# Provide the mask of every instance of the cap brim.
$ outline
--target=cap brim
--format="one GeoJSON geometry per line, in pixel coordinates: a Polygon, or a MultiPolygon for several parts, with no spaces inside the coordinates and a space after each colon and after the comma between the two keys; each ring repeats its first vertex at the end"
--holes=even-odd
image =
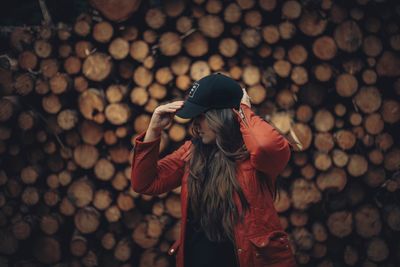
{"type": "Polygon", "coordinates": [[[185,119],[189,119],[195,117],[200,114],[207,110],[208,108],[188,101],[185,101],[183,107],[177,111],[175,115],[181,118],[185,119]]]}

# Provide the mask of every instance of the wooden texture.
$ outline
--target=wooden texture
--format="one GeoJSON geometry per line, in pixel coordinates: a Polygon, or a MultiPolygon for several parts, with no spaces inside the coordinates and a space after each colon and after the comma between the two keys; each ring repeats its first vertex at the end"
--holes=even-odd
{"type": "MultiPolygon", "coordinates": [[[[170,246],[179,236],[181,212],[180,187],[157,196],[140,195],[129,187],[133,139],[148,128],[153,110],[162,103],[184,99],[193,82],[211,73],[220,72],[238,81],[251,97],[252,110],[301,145],[293,147],[289,164],[277,178],[279,195],[274,204],[283,227],[288,233],[299,266],[399,266],[400,212],[400,55],[399,3],[387,0],[374,1],[363,0],[351,1],[247,0],[225,1],[217,0],[167,1],[89,0],[98,11],[90,10],[77,16],[71,24],[52,25],[48,18],[41,26],[4,28],[5,38],[0,63],[0,261],[5,266],[173,266],[174,259],[166,254],[170,246]]],[[[162,132],[159,151],[161,156],[171,152],[191,136],[189,122],[175,117],[171,124],[162,132]]],[[[44,1],[40,1],[43,12],[51,18],[44,1]]]]}

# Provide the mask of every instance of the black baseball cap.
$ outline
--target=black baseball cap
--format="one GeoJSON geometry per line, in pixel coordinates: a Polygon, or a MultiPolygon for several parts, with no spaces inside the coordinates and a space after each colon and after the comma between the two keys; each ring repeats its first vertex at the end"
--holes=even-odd
{"type": "Polygon", "coordinates": [[[243,92],[240,84],[233,79],[225,75],[218,72],[204,77],[193,83],[185,100],[182,108],[177,111],[175,115],[181,118],[187,119],[192,118],[212,108],[218,109],[223,108],[234,108],[239,109],[241,100],[243,96],[243,92]]]}

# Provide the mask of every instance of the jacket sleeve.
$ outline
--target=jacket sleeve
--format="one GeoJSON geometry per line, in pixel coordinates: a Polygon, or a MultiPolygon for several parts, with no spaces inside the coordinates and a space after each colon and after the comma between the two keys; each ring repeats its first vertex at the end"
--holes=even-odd
{"type": "Polygon", "coordinates": [[[250,162],[252,166],[266,174],[274,180],[278,175],[284,169],[288,162],[291,154],[288,140],[283,136],[272,126],[266,121],[254,113],[252,109],[245,104],[241,102],[241,112],[235,112],[239,117],[240,125],[240,129],[245,144],[250,154],[250,162]]]}
{"type": "Polygon", "coordinates": [[[146,132],[143,132],[134,138],[134,144],[131,171],[131,186],[134,191],[142,194],[155,195],[161,194],[172,190],[181,185],[181,180],[184,173],[185,159],[190,151],[191,141],[187,141],[176,150],[163,158],[159,160],[159,149],[161,137],[148,142],[142,142],[146,132]]]}

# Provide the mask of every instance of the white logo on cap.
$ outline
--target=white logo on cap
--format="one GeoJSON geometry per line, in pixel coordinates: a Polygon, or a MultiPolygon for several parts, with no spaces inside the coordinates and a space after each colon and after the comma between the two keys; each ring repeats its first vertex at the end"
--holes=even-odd
{"type": "Polygon", "coordinates": [[[189,97],[193,97],[194,95],[194,94],[199,86],[200,85],[196,82],[194,82],[189,92],[189,97]]]}

